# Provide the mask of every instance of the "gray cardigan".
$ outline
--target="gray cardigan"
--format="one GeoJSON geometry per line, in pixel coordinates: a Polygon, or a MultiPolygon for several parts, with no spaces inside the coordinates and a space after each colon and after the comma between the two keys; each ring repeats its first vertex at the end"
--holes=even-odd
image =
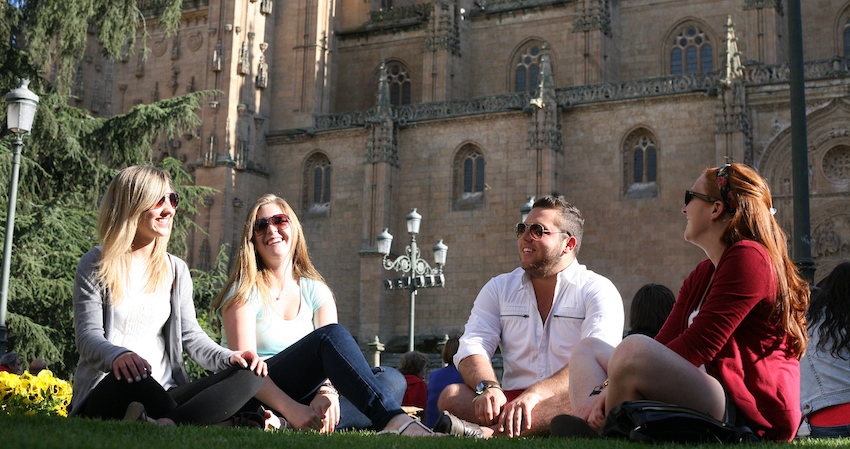
{"type": "MultiPolygon", "coordinates": [[[[91,391],[112,369],[112,363],[120,355],[131,350],[124,347],[113,345],[109,340],[113,324],[113,308],[107,299],[108,292],[102,291],[95,277],[96,269],[95,265],[101,255],[101,247],[95,247],[81,258],[76,271],[73,297],[74,311],[75,339],[80,358],[74,379],[71,415],[77,414],[91,391]]],[[[165,324],[165,346],[172,369],[175,382],[180,385],[190,382],[182,357],[184,349],[191,358],[207,369],[215,371],[224,370],[230,366],[229,358],[235,352],[224,348],[217,344],[202,330],[197,321],[192,295],[193,287],[189,269],[185,262],[168,253],[174,272],[174,279],[171,291],[171,314],[165,324]]]]}

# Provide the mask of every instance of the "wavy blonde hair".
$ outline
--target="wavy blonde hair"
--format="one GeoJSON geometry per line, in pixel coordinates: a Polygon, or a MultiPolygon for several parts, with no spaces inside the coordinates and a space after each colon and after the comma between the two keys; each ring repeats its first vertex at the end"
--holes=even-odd
{"type": "MultiPolygon", "coordinates": [[[[777,280],[777,290],[773,314],[782,330],[790,336],[792,348],[797,359],[802,358],[806,351],[807,343],[806,324],[806,314],[810,297],[810,289],[807,282],[800,276],[799,271],[789,257],[787,251],[787,237],[771,213],[772,199],[767,182],[752,168],[744,164],[734,163],[727,166],[727,176],[736,207],[721,237],[722,241],[728,245],[743,240],[756,241],[764,247],[772,264],[772,268],[777,280]]],[[[707,181],[707,194],[716,198],[722,198],[717,181],[719,167],[707,169],[704,173],[707,181]]],[[[728,203],[724,202],[724,209],[728,203]]]]}
{"type": "MultiPolygon", "coordinates": [[[[173,192],[173,185],[170,175],[161,169],[151,166],[131,166],[122,170],[111,182],[101,204],[98,222],[98,234],[102,244],[102,254],[97,266],[97,278],[102,288],[108,290],[111,304],[116,305],[120,303],[124,294],[124,288],[130,271],[132,243],[135,237],[142,214],[152,208],[168,193],[173,192]]],[[[155,239],[145,273],[148,280],[144,287],[143,292],[152,292],[166,283],[170,276],[166,255],[166,250],[169,236],[162,236],[155,239]]]]}
{"type": "Polygon", "coordinates": [[[277,204],[290,219],[290,233],[292,240],[292,249],[293,274],[295,278],[305,277],[325,283],[324,279],[310,261],[303,229],[295,212],[285,200],[272,194],[266,194],[259,199],[250,210],[245,220],[239,249],[230,275],[227,283],[211,304],[211,308],[214,313],[220,308],[224,310],[234,305],[245,304],[248,295],[255,286],[265,304],[270,306],[270,287],[276,282],[273,273],[263,262],[256,250],[254,242],[254,224],[257,219],[258,210],[262,207],[271,204],[277,204]],[[228,294],[235,284],[236,290],[233,296],[227,298],[228,294]]]}

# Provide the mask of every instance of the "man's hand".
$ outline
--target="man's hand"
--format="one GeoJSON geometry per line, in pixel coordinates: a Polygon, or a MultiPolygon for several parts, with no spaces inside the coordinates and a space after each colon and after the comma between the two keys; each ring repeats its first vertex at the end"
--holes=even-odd
{"type": "Polygon", "coordinates": [[[316,394],[310,404],[310,406],[316,414],[322,418],[322,427],[319,433],[330,433],[334,431],[335,427],[339,422],[340,413],[339,398],[337,393],[323,392],[320,388],[320,392],[316,394]]]}
{"type": "Polygon", "coordinates": [[[530,430],[532,426],[531,414],[535,406],[542,400],[541,396],[535,393],[526,391],[519,396],[513,401],[506,405],[500,416],[499,423],[499,431],[506,434],[509,437],[519,436],[522,430],[530,430]]]}
{"type": "Polygon", "coordinates": [[[490,426],[497,423],[503,406],[507,403],[507,399],[503,391],[499,388],[488,388],[485,392],[478,396],[473,400],[475,415],[480,425],[490,426]]]}
{"type": "Polygon", "coordinates": [[[606,415],[605,413],[607,394],[608,389],[603,389],[599,395],[595,395],[591,397],[593,401],[588,418],[583,418],[595,429],[600,429],[604,423],[606,415]]]}

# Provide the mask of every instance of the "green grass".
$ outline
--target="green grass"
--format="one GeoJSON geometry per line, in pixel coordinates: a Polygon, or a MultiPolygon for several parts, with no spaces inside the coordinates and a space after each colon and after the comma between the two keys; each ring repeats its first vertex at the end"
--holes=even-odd
{"type": "MultiPolygon", "coordinates": [[[[260,448],[313,449],[450,449],[473,448],[502,449],[524,448],[539,449],[601,449],[644,448],[657,449],[683,447],[675,444],[647,445],[623,441],[534,438],[502,439],[485,441],[465,438],[413,438],[390,435],[379,435],[369,432],[346,432],[326,435],[304,432],[264,432],[253,429],[210,428],[189,426],[181,427],[160,427],[145,423],[34,416],[0,416],[0,434],[5,442],[4,447],[13,448],[95,448],[214,449],[260,448]]],[[[829,440],[816,439],[797,441],[785,444],[761,443],[749,446],[753,449],[775,449],[781,445],[789,449],[804,449],[848,447],[850,439],[829,440]]],[[[699,445],[686,447],[721,447],[718,445],[699,445]]]]}

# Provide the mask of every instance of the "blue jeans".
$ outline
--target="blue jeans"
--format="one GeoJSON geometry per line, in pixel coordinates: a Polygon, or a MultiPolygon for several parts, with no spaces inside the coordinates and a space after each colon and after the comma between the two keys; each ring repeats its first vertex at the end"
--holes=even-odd
{"type": "MultiPolygon", "coordinates": [[[[371,368],[372,372],[379,381],[390,392],[396,403],[400,404],[404,396],[406,390],[407,384],[405,377],[396,368],[380,366],[371,368]]],[[[340,421],[337,428],[342,429],[361,429],[374,428],[372,421],[357,409],[357,407],[344,397],[340,397],[340,421]]]]}
{"type": "Polygon", "coordinates": [[[315,330],[280,353],[266,360],[269,370],[269,376],[281,390],[294,399],[305,404],[309,403],[324,380],[329,379],[340,393],[344,397],[378,430],[383,429],[393,416],[404,413],[390,390],[376,378],[350,333],[340,324],[331,324],[315,330]]]}
{"type": "Polygon", "coordinates": [[[812,425],[810,424],[811,433],[809,435],[810,438],[829,438],[850,437],[850,425],[844,425],[824,427],[812,425]]]}

